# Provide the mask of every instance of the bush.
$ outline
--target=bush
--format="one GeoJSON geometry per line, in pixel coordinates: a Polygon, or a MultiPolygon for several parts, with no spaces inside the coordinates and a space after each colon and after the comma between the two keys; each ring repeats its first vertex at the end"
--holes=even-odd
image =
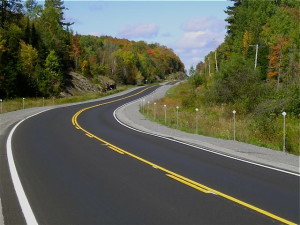
{"type": "Polygon", "coordinates": [[[213,101],[217,103],[230,103],[237,104],[241,103],[246,113],[247,112],[251,111],[254,107],[265,95],[265,88],[260,78],[260,70],[253,70],[253,62],[248,61],[241,57],[232,57],[232,60],[223,64],[216,76],[212,84],[208,88],[207,97],[213,101]]]}

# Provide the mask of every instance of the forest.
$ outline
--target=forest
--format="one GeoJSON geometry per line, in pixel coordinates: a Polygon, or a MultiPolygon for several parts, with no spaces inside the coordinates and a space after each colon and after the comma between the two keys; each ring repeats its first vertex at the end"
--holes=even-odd
{"type": "Polygon", "coordinates": [[[180,78],[184,78],[184,65],[171,49],[156,43],[148,44],[142,41],[137,42],[105,36],[101,37],[74,34],[71,23],[67,22],[64,17],[65,6],[62,0],[45,0],[44,5],[40,5],[36,0],[0,0],[0,95],[1,99],[18,97],[59,96],[68,83],[68,72],[74,71],[82,74],[93,82],[99,82],[99,77],[103,76],[122,84],[138,84],[155,82],[170,76],[180,78]]]}
{"type": "Polygon", "coordinates": [[[284,110],[296,115],[300,113],[300,28],[300,1],[284,0],[256,1],[251,0],[232,0],[233,6],[227,8],[226,12],[228,16],[226,20],[228,24],[227,29],[227,34],[225,40],[216,50],[211,52],[206,56],[204,61],[197,64],[196,68],[191,70],[192,76],[191,81],[196,89],[200,84],[204,88],[206,102],[211,104],[215,103],[220,104],[232,104],[238,107],[239,111],[246,114],[252,112],[259,114],[279,113],[284,110]]]}
{"type": "Polygon", "coordinates": [[[170,119],[169,126],[195,133],[195,108],[199,119],[197,125],[199,134],[221,138],[241,141],[278,150],[285,150],[294,154],[300,155],[299,141],[300,135],[300,46],[300,2],[289,0],[270,0],[266,1],[246,0],[231,0],[231,6],[226,9],[227,17],[227,33],[223,43],[218,46],[215,50],[210,52],[197,66],[189,69],[189,80],[172,89],[168,95],[156,105],[167,105],[173,116],[175,107],[179,105],[179,122],[176,127],[176,118],[170,119]],[[283,137],[285,137],[286,144],[283,146],[283,137]],[[285,123],[284,121],[283,115],[287,115],[285,123]],[[283,123],[287,124],[284,129],[283,123]],[[236,120],[232,121],[235,115],[236,120]]]}

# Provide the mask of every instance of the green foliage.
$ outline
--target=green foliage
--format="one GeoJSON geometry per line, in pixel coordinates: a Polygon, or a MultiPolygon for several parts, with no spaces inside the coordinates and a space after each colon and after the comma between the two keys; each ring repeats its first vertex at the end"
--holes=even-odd
{"type": "MultiPolygon", "coordinates": [[[[138,42],[129,41],[124,39],[118,39],[110,37],[99,37],[78,35],[78,46],[75,46],[76,42],[73,41],[73,47],[80,50],[77,60],[81,63],[86,60],[89,63],[91,72],[94,78],[96,78],[100,75],[104,75],[109,77],[120,83],[127,84],[140,84],[145,82],[149,83],[172,76],[177,72],[184,70],[184,66],[178,57],[174,54],[172,50],[158,44],[153,45],[149,45],[142,41],[138,42]]],[[[178,76],[176,77],[180,78],[183,76],[178,76]]]]}
{"type": "Polygon", "coordinates": [[[38,60],[38,54],[37,50],[30,45],[25,44],[27,43],[21,42],[20,57],[22,68],[24,75],[28,76],[29,78],[34,72],[36,64],[37,66],[38,60]]]}
{"type": "Polygon", "coordinates": [[[300,5],[300,1],[279,1],[273,0],[267,1],[241,0],[233,0],[234,4],[227,9],[228,16],[227,20],[229,24],[225,42],[220,45],[214,52],[210,52],[205,58],[204,62],[200,62],[196,68],[196,72],[200,74],[203,79],[202,83],[193,76],[190,79],[195,88],[202,84],[206,87],[205,91],[207,99],[215,103],[226,103],[235,104],[235,107],[240,108],[244,113],[257,112],[277,112],[281,110],[289,110],[290,113],[296,114],[299,110],[299,104],[297,104],[299,97],[294,90],[300,86],[300,69],[299,65],[300,55],[300,31],[299,27],[300,5]],[[258,52],[257,68],[254,70],[255,48],[256,43],[259,47],[258,52]],[[218,61],[219,73],[216,68],[216,58],[218,61]]]}
{"type": "Polygon", "coordinates": [[[213,100],[218,103],[237,103],[242,104],[243,111],[249,112],[260,100],[264,95],[264,89],[261,82],[259,78],[259,71],[253,69],[252,62],[246,60],[240,57],[235,57],[227,63],[224,63],[220,70],[220,72],[216,74],[216,77],[210,87],[209,98],[213,100]]]}
{"type": "Polygon", "coordinates": [[[69,30],[70,23],[66,22],[64,16],[65,7],[62,0],[45,0],[43,7],[37,0],[26,0],[22,5],[20,0],[1,0],[0,5],[0,99],[18,96],[24,97],[35,96],[47,96],[58,95],[67,83],[69,70],[79,71],[90,80],[97,82],[101,76],[105,76],[109,79],[125,84],[141,84],[155,82],[176,74],[177,79],[183,77],[181,73],[185,70],[182,63],[172,50],[158,44],[149,45],[142,41],[137,42],[104,36],[102,37],[74,35],[69,30]]]}
{"type": "Polygon", "coordinates": [[[201,85],[205,83],[205,80],[204,76],[200,75],[202,74],[196,73],[194,75],[189,78],[189,80],[193,86],[195,88],[196,88],[201,85]]]}
{"type": "Polygon", "coordinates": [[[61,70],[61,65],[59,60],[54,50],[52,50],[47,57],[45,63],[45,69],[44,71],[40,71],[39,77],[40,85],[39,87],[41,92],[42,93],[46,96],[49,96],[58,95],[61,89],[61,88],[63,77],[61,70]]]}
{"type": "Polygon", "coordinates": [[[25,9],[26,9],[25,14],[30,20],[34,20],[38,18],[41,14],[43,9],[41,5],[40,6],[36,0],[26,0],[25,5],[24,3],[25,9]]]}
{"type": "MultiPolygon", "coordinates": [[[[299,27],[300,5],[299,1],[286,0],[282,1],[274,0],[265,1],[245,0],[231,0],[235,3],[226,10],[228,26],[227,35],[224,42],[214,51],[209,53],[204,60],[197,65],[195,75],[190,77],[188,82],[193,90],[183,96],[182,101],[183,105],[189,107],[197,107],[201,104],[208,112],[216,108],[221,111],[226,107],[228,112],[223,116],[228,117],[232,115],[231,111],[235,108],[244,123],[239,125],[244,128],[240,140],[277,149],[282,149],[282,112],[286,111],[289,118],[287,132],[287,150],[295,154],[299,154],[299,125],[300,103],[300,31],[299,27]],[[257,43],[258,49],[257,67],[254,69],[254,63],[257,43]]],[[[213,116],[211,112],[209,117],[213,116]]]]}

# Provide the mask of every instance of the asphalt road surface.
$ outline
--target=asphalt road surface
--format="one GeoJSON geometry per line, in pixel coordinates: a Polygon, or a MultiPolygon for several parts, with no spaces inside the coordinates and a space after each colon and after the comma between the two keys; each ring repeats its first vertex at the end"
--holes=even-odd
{"type": "Polygon", "coordinates": [[[143,87],[124,96],[102,101],[63,108],[54,109],[37,115],[21,123],[14,132],[12,139],[12,148],[15,165],[23,187],[36,220],[40,224],[112,224],[116,225],[165,224],[287,224],[299,223],[299,176],[264,168],[221,156],[182,144],[137,132],[122,126],[114,119],[113,112],[117,107],[152,92],[156,87],[146,89],[143,87]]]}

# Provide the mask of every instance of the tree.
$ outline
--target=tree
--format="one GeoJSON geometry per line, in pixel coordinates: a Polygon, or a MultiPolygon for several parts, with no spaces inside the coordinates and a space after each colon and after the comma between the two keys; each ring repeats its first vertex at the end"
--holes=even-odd
{"type": "Polygon", "coordinates": [[[75,71],[78,67],[78,61],[81,51],[80,53],[80,48],[78,40],[78,36],[76,34],[74,37],[73,35],[72,42],[73,50],[73,54],[75,61],[75,71]]]}
{"type": "Polygon", "coordinates": [[[60,62],[54,50],[51,50],[46,59],[45,64],[45,70],[39,74],[39,88],[41,93],[47,96],[56,95],[60,92],[63,79],[63,76],[61,70],[60,62]]]}
{"type": "Polygon", "coordinates": [[[38,54],[37,50],[32,47],[32,46],[25,43],[26,42],[21,41],[20,58],[21,63],[22,67],[23,74],[30,78],[34,73],[35,66],[37,65],[38,61],[38,54]]]}
{"type": "Polygon", "coordinates": [[[0,15],[0,19],[1,27],[3,28],[8,25],[12,22],[18,22],[18,20],[22,15],[22,7],[21,0],[1,0],[0,3],[0,8],[1,12],[0,15]]]}
{"type": "Polygon", "coordinates": [[[277,90],[279,89],[279,85],[281,77],[281,71],[283,56],[283,46],[289,43],[289,41],[280,36],[276,38],[278,40],[277,44],[271,47],[271,54],[269,57],[269,69],[268,76],[271,77],[277,77],[277,90]]]}
{"type": "Polygon", "coordinates": [[[25,5],[24,3],[25,9],[25,15],[31,20],[35,20],[40,17],[41,14],[43,9],[41,5],[40,6],[36,0],[26,0],[25,5]]]}
{"type": "Polygon", "coordinates": [[[191,66],[189,70],[189,76],[194,76],[196,72],[193,66],[191,66]]]}
{"type": "Polygon", "coordinates": [[[83,62],[81,64],[81,71],[83,75],[87,77],[91,76],[90,64],[89,61],[85,60],[83,60],[83,62]]]}
{"type": "Polygon", "coordinates": [[[245,31],[243,37],[243,54],[244,56],[247,55],[248,49],[249,49],[249,45],[252,43],[253,39],[252,35],[249,31],[245,31]]]}

